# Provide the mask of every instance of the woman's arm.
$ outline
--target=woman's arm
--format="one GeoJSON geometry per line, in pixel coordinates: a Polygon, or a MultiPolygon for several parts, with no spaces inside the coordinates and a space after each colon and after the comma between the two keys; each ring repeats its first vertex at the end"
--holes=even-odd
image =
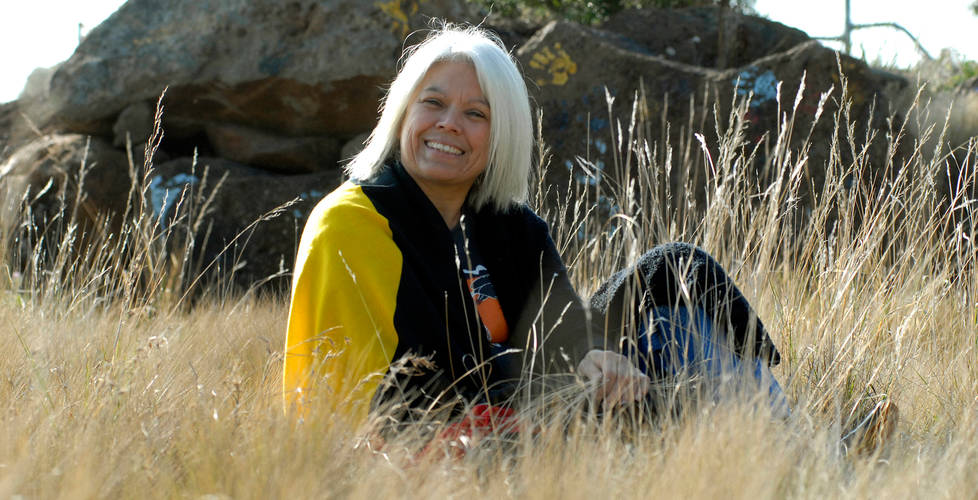
{"type": "Polygon", "coordinates": [[[649,382],[648,377],[637,368],[624,356],[611,350],[617,348],[617,336],[606,339],[603,315],[592,313],[576,292],[570,281],[567,271],[548,232],[540,259],[539,276],[517,331],[527,335],[521,339],[529,362],[524,361],[524,370],[531,369],[533,373],[559,374],[575,371],[593,385],[595,403],[611,406],[640,399],[647,393],[649,382]]]}
{"type": "Polygon", "coordinates": [[[286,410],[296,409],[302,415],[312,406],[326,405],[361,421],[365,418],[371,400],[394,355],[398,340],[393,321],[402,262],[400,251],[393,242],[387,220],[377,212],[358,186],[348,183],[340,187],[317,205],[304,229],[296,261],[285,348],[283,386],[286,410]]]}
{"type": "Polygon", "coordinates": [[[512,345],[525,351],[524,369],[532,368],[534,373],[567,373],[572,371],[590,350],[605,346],[601,317],[595,317],[579,296],[570,281],[568,274],[545,223],[540,220],[543,242],[543,251],[538,254],[535,268],[525,278],[532,287],[520,318],[516,322],[515,334],[512,345]]]}

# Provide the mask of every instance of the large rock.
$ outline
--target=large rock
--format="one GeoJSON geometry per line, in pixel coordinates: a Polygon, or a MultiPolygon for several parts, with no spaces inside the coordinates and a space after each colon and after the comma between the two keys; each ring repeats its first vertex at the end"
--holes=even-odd
{"type": "MultiPolygon", "coordinates": [[[[189,230],[198,243],[196,256],[205,266],[214,261],[207,275],[214,279],[233,277],[237,284],[246,287],[292,265],[299,235],[309,212],[317,201],[343,181],[338,169],[307,175],[275,175],[263,170],[216,158],[200,158],[196,163],[190,158],[170,160],[160,157],[161,165],[144,172],[140,151],[135,151],[133,171],[139,183],[145,179],[148,185],[135,191],[145,193],[146,211],[161,232],[186,231],[197,221],[205,200],[210,199],[199,225],[189,230]],[[255,223],[275,208],[297,198],[297,202],[274,216],[255,223]]],[[[5,225],[0,234],[7,234],[17,226],[35,228],[17,235],[22,248],[13,249],[18,255],[28,256],[42,234],[49,246],[57,244],[73,214],[79,226],[78,235],[87,234],[108,216],[111,228],[119,228],[132,185],[127,155],[113,148],[105,141],[76,134],[44,136],[16,150],[0,167],[0,223],[5,225]],[[84,180],[79,194],[79,178],[84,180]],[[85,176],[79,176],[84,163],[85,176]]],[[[138,206],[133,206],[130,215],[138,213],[138,206]]]]}
{"type": "MultiPolygon", "coordinates": [[[[54,257],[70,224],[74,224],[73,243],[75,250],[83,252],[91,237],[107,226],[110,231],[119,230],[132,184],[127,154],[112,148],[106,141],[75,134],[42,136],[18,148],[0,166],[0,234],[11,236],[8,257],[29,268],[28,260],[36,256],[44,260],[54,257]]],[[[141,151],[134,151],[137,176],[142,164],[141,151]]]]}
{"type": "Polygon", "coordinates": [[[516,18],[508,18],[494,14],[490,12],[479,12],[486,16],[486,22],[484,26],[498,36],[508,50],[515,52],[541,28],[543,24],[539,22],[516,18]]]}
{"type": "MultiPolygon", "coordinates": [[[[648,119],[642,132],[650,141],[658,142],[661,153],[665,141],[674,147],[690,139],[695,131],[714,138],[712,111],[714,102],[719,103],[721,120],[725,120],[733,96],[753,96],[746,115],[748,140],[755,142],[776,130],[778,121],[777,85],[782,82],[782,106],[791,107],[802,76],[806,75],[805,88],[795,125],[798,131],[807,131],[813,119],[821,93],[834,87],[837,97],[841,88],[836,53],[811,42],[759,59],[739,68],[723,71],[685,64],[641,50],[629,50],[623,47],[619,35],[566,22],[552,22],[538,32],[518,53],[536,101],[544,109],[542,135],[554,155],[548,175],[560,186],[570,179],[583,184],[594,184],[606,176],[614,186],[619,175],[613,167],[618,125],[614,121],[618,120],[626,132],[636,96],[642,89],[646,97],[639,112],[648,119]],[[593,165],[591,175],[579,166],[578,157],[588,158],[593,165]],[[614,101],[609,112],[608,96],[614,101]]],[[[884,117],[878,115],[869,123],[869,111],[880,89],[877,78],[864,63],[842,55],[841,64],[848,81],[848,93],[853,102],[851,114],[859,129],[885,127],[884,117]]],[[[829,148],[816,146],[810,151],[809,174],[817,193],[821,186],[829,148]]],[[[812,144],[829,144],[834,133],[831,115],[836,109],[831,99],[811,139],[812,144]]],[[[795,135],[795,145],[806,138],[800,133],[795,135]]],[[[678,176],[680,169],[673,169],[673,175],[678,176]]],[[[758,179],[762,184],[770,179],[758,179]]]]}
{"type": "Polygon", "coordinates": [[[260,0],[130,0],[85,38],[74,54],[54,73],[50,85],[50,100],[56,121],[68,130],[107,135],[116,115],[131,103],[155,99],[168,86],[164,126],[169,134],[199,134],[207,122],[232,123],[294,136],[331,134],[351,137],[373,126],[382,85],[390,79],[406,35],[425,26],[429,15],[458,20],[467,19],[468,5],[457,0],[393,0],[373,2],[354,0],[260,0]]]}
{"type": "Polygon", "coordinates": [[[50,125],[54,118],[55,109],[49,98],[50,80],[59,65],[49,67],[38,67],[32,71],[16,101],[9,103],[13,111],[11,118],[9,132],[9,140],[12,148],[16,148],[37,138],[41,135],[65,132],[57,127],[50,125]]]}
{"type": "MultiPolygon", "coordinates": [[[[600,29],[620,36],[607,39],[627,50],[634,50],[692,65],[717,68],[721,9],[714,7],[696,7],[680,9],[663,9],[651,8],[621,11],[603,24],[600,29]]],[[[811,40],[805,32],[760,17],[741,14],[727,9],[723,23],[724,27],[725,68],[740,67],[763,57],[784,51],[811,40]]]]}
{"type": "Polygon", "coordinates": [[[634,92],[644,83],[654,117],[663,109],[661,96],[668,95],[671,103],[668,118],[682,124],[685,117],[681,108],[684,100],[701,89],[705,82],[718,76],[715,71],[674,62],[665,58],[628,50],[608,41],[609,33],[568,22],[555,21],[544,27],[517,52],[535,101],[543,110],[543,139],[552,150],[556,166],[550,167],[551,180],[562,186],[567,177],[573,175],[582,183],[595,183],[602,175],[602,169],[611,170],[615,143],[611,135],[613,119],[630,115],[634,92]],[[577,157],[590,159],[596,169],[595,176],[588,177],[578,168],[577,157]],[[609,113],[608,96],[615,99],[609,113]]]}
{"type": "MultiPolygon", "coordinates": [[[[62,199],[73,199],[72,185],[87,139],[77,135],[48,135],[21,149],[16,137],[31,138],[52,129],[94,134],[88,160],[94,164],[86,179],[82,212],[91,218],[123,210],[130,184],[128,165],[121,147],[129,137],[137,155],[150,134],[158,97],[165,87],[162,148],[149,179],[148,203],[162,231],[177,231],[178,198],[183,188],[207,198],[221,176],[226,175],[195,235],[203,263],[219,262],[216,276],[232,276],[244,286],[291,266],[302,225],[314,202],[342,180],[336,163],[354,153],[376,120],[377,106],[409,33],[425,26],[430,15],[458,21],[479,19],[465,0],[130,0],[102,25],[92,31],[68,62],[36,72],[17,105],[0,105],[0,160],[10,155],[0,171],[1,202],[14,213],[22,196],[30,192],[35,215],[46,221],[55,218],[62,199]],[[298,196],[298,204],[256,225],[250,224],[280,204],[298,196]],[[165,151],[177,157],[201,156],[195,169],[189,157],[167,162],[165,151]]],[[[755,18],[729,14],[723,32],[732,45],[722,58],[716,51],[719,32],[715,9],[653,10],[623,12],[598,29],[557,21],[528,37],[531,26],[504,22],[503,38],[522,46],[518,53],[536,102],[544,110],[543,136],[556,157],[551,181],[593,184],[601,176],[614,176],[612,123],[619,118],[626,127],[636,92],[645,90],[646,137],[675,146],[698,131],[710,136],[714,98],[724,117],[732,96],[754,94],[748,113],[748,141],[759,141],[778,124],[776,85],[783,80],[783,103],[791,102],[802,74],[808,73],[796,128],[806,131],[820,93],[840,85],[835,54],[814,44],[796,45],[808,39],[802,32],[755,18]],[[589,157],[597,175],[589,176],[579,166],[576,157],[589,157]],[[735,69],[716,71],[719,58],[735,69]],[[606,95],[615,98],[610,113],[606,95]]],[[[841,58],[854,104],[851,116],[862,125],[879,88],[875,75],[856,60],[841,58]]],[[[830,143],[832,100],[811,141],[816,144],[830,143]]],[[[827,148],[812,148],[809,163],[811,180],[817,185],[827,148]]],[[[882,127],[880,117],[869,126],[882,127]]]]}
{"type": "Polygon", "coordinates": [[[62,216],[68,217],[76,197],[82,202],[77,209],[80,222],[95,222],[100,216],[120,213],[124,210],[131,183],[127,155],[101,140],[76,134],[56,135],[43,136],[17,149],[0,167],[0,198],[2,205],[0,216],[6,223],[16,222],[23,202],[29,202],[35,223],[41,225],[62,216]],[[83,164],[85,176],[80,177],[83,164]],[[60,214],[67,207],[68,212],[60,214]],[[83,188],[79,194],[79,184],[83,188]]]}
{"type": "Polygon", "coordinates": [[[13,146],[12,141],[13,129],[17,111],[17,101],[13,101],[6,103],[0,103],[0,162],[4,161],[12,152],[13,146]]]}
{"type": "Polygon", "coordinates": [[[285,173],[309,173],[335,167],[340,155],[341,144],[338,140],[327,136],[309,137],[285,137],[239,125],[219,124],[206,125],[205,130],[211,146],[220,157],[249,165],[285,173]]]}
{"type": "MultiPolygon", "coordinates": [[[[319,200],[342,182],[340,171],[334,170],[305,175],[278,175],[225,160],[213,158],[200,158],[195,166],[191,158],[181,158],[161,164],[150,174],[147,204],[162,231],[186,232],[196,219],[202,207],[188,200],[212,198],[194,235],[200,253],[195,256],[207,271],[207,278],[214,280],[232,279],[235,284],[246,288],[292,267],[299,238],[308,214],[319,200]],[[273,210],[292,200],[296,203],[271,215],[273,210]],[[198,212],[187,214],[186,209],[192,206],[198,212]],[[181,192],[188,189],[181,207],[181,192]]],[[[266,283],[281,290],[288,284],[288,276],[280,275],[266,283]]]]}
{"type": "Polygon", "coordinates": [[[129,143],[137,144],[147,142],[151,136],[154,128],[155,114],[154,110],[147,102],[139,101],[128,105],[118,116],[113,127],[113,147],[124,147],[129,143]]]}

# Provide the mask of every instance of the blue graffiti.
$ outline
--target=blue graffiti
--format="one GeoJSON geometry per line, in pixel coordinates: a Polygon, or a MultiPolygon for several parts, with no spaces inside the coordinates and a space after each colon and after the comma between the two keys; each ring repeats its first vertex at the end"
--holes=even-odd
{"type": "Polygon", "coordinates": [[[566,100],[561,100],[559,103],[559,109],[556,114],[552,115],[552,118],[555,128],[562,131],[567,129],[571,122],[568,104],[566,100]]]}
{"type": "Polygon", "coordinates": [[[299,198],[304,201],[309,200],[317,200],[322,197],[324,193],[317,190],[309,190],[308,192],[304,192],[299,195],[299,198]]]}
{"type": "Polygon", "coordinates": [[[199,179],[192,175],[180,173],[166,181],[159,175],[155,176],[151,181],[149,188],[150,202],[151,208],[161,228],[165,230],[168,226],[167,215],[174,205],[185,187],[194,185],[199,183],[199,179]]]}
{"type": "MultiPolygon", "coordinates": [[[[325,193],[314,189],[308,191],[300,193],[298,197],[301,201],[311,201],[309,200],[317,201],[323,197],[325,193]]],[[[306,217],[306,213],[298,208],[294,208],[292,211],[292,215],[297,219],[301,219],[306,217]]]]}
{"type": "Polygon", "coordinates": [[[758,69],[754,67],[749,67],[739,73],[734,83],[738,95],[743,96],[753,95],[751,103],[751,107],[756,107],[766,102],[777,99],[777,91],[778,81],[771,69],[757,75],[758,69]]]}
{"type": "Polygon", "coordinates": [[[609,123],[607,119],[600,118],[592,116],[589,122],[589,128],[593,131],[598,131],[602,130],[607,127],[609,123]]]}
{"type": "Polygon", "coordinates": [[[594,132],[600,131],[609,126],[609,121],[606,119],[593,116],[589,117],[588,119],[585,113],[579,113],[575,115],[575,121],[578,123],[585,123],[586,120],[589,131],[594,132]]]}

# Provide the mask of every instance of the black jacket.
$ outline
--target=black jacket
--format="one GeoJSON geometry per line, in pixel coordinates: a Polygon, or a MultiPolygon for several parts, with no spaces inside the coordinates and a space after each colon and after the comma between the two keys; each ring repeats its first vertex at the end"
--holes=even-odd
{"type": "Polygon", "coordinates": [[[604,341],[592,333],[586,308],[573,290],[545,222],[524,205],[500,212],[489,207],[478,211],[466,210],[462,219],[488,270],[511,334],[505,352],[493,351],[486,339],[469,292],[462,287],[453,235],[430,200],[397,162],[366,182],[347,182],[319,203],[306,225],[297,259],[286,349],[285,390],[287,403],[298,387],[306,397],[326,385],[330,397],[356,404],[371,398],[373,405],[408,400],[411,407],[426,408],[463,399],[469,402],[505,403],[514,393],[519,381],[528,372],[568,371],[590,348],[604,341]]]}

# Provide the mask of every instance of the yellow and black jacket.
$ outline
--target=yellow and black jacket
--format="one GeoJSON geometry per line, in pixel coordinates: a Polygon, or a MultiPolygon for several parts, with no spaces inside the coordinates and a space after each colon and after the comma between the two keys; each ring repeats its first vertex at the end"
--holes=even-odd
{"type": "Polygon", "coordinates": [[[546,223],[524,205],[502,212],[487,208],[466,213],[470,237],[481,253],[511,333],[507,344],[517,353],[492,356],[470,294],[462,286],[453,236],[438,212],[400,164],[395,163],[367,182],[346,182],[318,203],[306,224],[297,254],[285,354],[284,387],[286,405],[304,407],[325,403],[361,421],[373,403],[401,394],[429,405],[459,399],[496,403],[512,394],[511,384],[531,362],[525,352],[535,352],[535,369],[576,362],[590,348],[600,343],[591,333],[588,316],[570,284],[546,223]],[[560,322],[564,325],[557,334],[553,327],[560,322]]]}

